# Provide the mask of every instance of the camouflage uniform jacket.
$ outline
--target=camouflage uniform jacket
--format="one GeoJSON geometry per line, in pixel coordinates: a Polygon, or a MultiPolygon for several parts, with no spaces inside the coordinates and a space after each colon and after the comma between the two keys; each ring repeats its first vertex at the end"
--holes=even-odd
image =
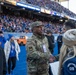
{"type": "MultiPolygon", "coordinates": [[[[38,72],[43,73],[45,72],[45,74],[48,70],[48,68],[49,62],[48,64],[50,56],[51,55],[49,50],[48,47],[48,42],[46,37],[45,36],[41,37],[40,37],[33,35],[30,40],[29,38],[26,45],[27,51],[27,56],[28,68],[28,72],[31,72],[29,73],[33,72],[37,72],[40,73],[38,72]]],[[[48,74],[47,73],[47,75],[48,75],[48,74]]]]}

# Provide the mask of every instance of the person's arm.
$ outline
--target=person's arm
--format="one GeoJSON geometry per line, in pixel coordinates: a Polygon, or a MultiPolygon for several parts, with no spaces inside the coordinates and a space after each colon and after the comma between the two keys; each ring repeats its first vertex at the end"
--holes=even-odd
{"type": "Polygon", "coordinates": [[[8,41],[6,41],[6,43],[4,45],[4,52],[6,60],[6,64],[8,60],[8,55],[7,57],[8,51],[8,44],[9,46],[8,41]]]}

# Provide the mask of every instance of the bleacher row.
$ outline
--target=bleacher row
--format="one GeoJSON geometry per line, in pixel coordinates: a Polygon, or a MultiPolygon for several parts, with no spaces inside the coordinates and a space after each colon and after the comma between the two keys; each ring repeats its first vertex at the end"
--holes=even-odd
{"type": "Polygon", "coordinates": [[[74,18],[76,15],[76,14],[71,11],[68,9],[62,6],[62,5],[55,1],[49,0],[17,0],[15,1],[19,2],[17,1],[22,2],[26,3],[24,2],[35,5],[49,9],[60,13],[64,13],[69,16],[74,18]]]}

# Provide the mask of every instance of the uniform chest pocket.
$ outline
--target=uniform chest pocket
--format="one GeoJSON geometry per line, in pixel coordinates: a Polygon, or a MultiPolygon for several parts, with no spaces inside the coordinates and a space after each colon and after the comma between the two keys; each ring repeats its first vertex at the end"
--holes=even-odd
{"type": "Polygon", "coordinates": [[[47,52],[46,45],[40,41],[35,40],[35,43],[37,51],[44,52],[42,53],[47,52]]]}
{"type": "Polygon", "coordinates": [[[37,44],[36,48],[38,52],[39,51],[44,53],[45,52],[47,52],[46,45],[44,44],[37,44]]]}

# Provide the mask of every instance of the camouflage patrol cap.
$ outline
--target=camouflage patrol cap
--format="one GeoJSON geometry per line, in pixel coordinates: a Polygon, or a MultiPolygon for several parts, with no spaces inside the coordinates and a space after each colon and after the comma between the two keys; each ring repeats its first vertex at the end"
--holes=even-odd
{"type": "Polygon", "coordinates": [[[36,21],[32,23],[31,24],[31,28],[37,27],[38,26],[42,26],[44,24],[40,21],[36,21]]]}

